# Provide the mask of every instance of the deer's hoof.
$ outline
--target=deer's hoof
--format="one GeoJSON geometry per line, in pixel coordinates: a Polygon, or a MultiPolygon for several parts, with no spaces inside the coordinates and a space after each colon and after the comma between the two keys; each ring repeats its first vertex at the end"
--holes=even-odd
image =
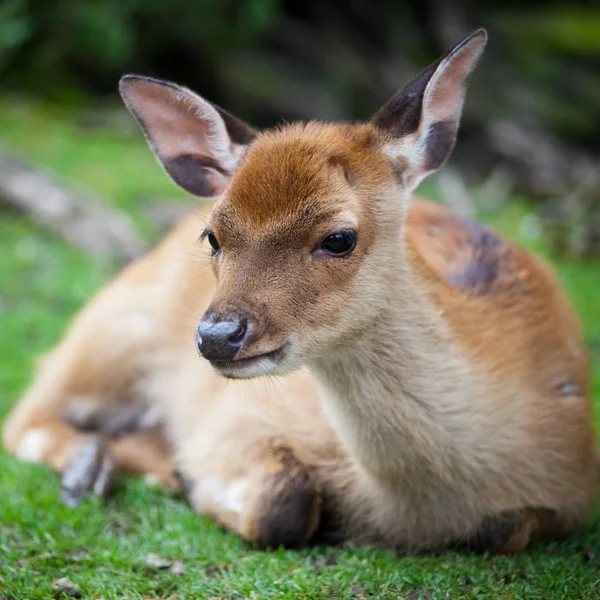
{"type": "Polygon", "coordinates": [[[106,496],[110,491],[115,471],[114,461],[110,455],[106,443],[100,438],[94,438],[85,442],[71,458],[62,472],[60,497],[60,501],[66,506],[75,507],[79,505],[87,493],[92,492],[101,497],[106,496]]]}

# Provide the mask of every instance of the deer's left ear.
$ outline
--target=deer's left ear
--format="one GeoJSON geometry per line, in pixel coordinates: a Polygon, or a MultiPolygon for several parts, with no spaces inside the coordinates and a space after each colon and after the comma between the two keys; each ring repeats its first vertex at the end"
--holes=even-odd
{"type": "Polygon", "coordinates": [[[407,165],[404,171],[404,183],[411,191],[427,175],[438,169],[449,155],[454,145],[461,115],[468,80],[484,50],[487,40],[487,33],[483,28],[473,33],[417,77],[375,114],[371,122],[385,134],[384,152],[393,160],[406,160],[407,165]]]}

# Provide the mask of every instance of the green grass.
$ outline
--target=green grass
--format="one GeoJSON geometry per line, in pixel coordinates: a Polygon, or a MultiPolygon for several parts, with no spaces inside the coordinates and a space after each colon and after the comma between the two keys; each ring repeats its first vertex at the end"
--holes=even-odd
{"type": "MultiPolygon", "coordinates": [[[[182,500],[147,486],[139,479],[123,481],[116,493],[106,504],[90,497],[79,509],[68,509],[57,503],[58,481],[45,467],[20,463],[0,451],[0,599],[49,598],[61,596],[51,588],[54,581],[65,575],[80,586],[84,598],[380,598],[477,599],[598,598],[600,594],[600,509],[587,530],[564,541],[535,545],[522,555],[512,558],[447,553],[437,556],[398,558],[392,552],[350,548],[314,548],[301,551],[257,552],[207,519],[193,514],[182,500]],[[150,552],[170,561],[182,561],[186,569],[181,575],[147,565],[146,558],[150,552]]],[[[35,228],[26,218],[7,212],[0,215],[0,419],[8,410],[30,379],[35,358],[57,341],[71,316],[112,273],[111,265],[96,263],[56,238],[35,228]]],[[[74,124],[74,115],[0,101],[0,141],[58,172],[65,181],[94,189],[134,216],[147,197],[176,197],[176,191],[161,172],[139,136],[103,130],[83,130],[74,124]]],[[[585,325],[586,338],[594,357],[594,394],[600,403],[600,265],[555,259],[558,272],[585,325]]],[[[542,252],[548,252],[543,240],[522,240],[518,225],[528,210],[526,201],[508,203],[499,214],[485,217],[510,236],[542,252]]]]}

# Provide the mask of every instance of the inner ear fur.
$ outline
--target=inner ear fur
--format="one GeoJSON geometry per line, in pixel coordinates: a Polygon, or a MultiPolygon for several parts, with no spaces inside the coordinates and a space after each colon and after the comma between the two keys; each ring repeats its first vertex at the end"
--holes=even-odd
{"type": "Polygon", "coordinates": [[[173,83],[135,75],[127,75],[120,80],[120,91],[125,104],[139,123],[150,146],[160,162],[173,181],[185,190],[199,197],[211,197],[220,194],[229,181],[244,147],[251,143],[257,134],[256,130],[226,111],[202,98],[188,89],[173,83]]]}
{"type": "Polygon", "coordinates": [[[450,154],[455,142],[461,116],[467,84],[487,43],[487,32],[483,29],[478,29],[415,78],[374,115],[372,122],[384,135],[387,142],[387,153],[394,157],[408,159],[409,167],[406,171],[406,184],[414,188],[424,176],[439,168],[450,154]]]}

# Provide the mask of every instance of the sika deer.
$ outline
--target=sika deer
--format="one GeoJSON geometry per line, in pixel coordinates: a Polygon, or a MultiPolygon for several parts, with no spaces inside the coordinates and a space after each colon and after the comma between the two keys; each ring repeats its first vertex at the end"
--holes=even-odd
{"type": "Polygon", "coordinates": [[[180,224],[152,254],[130,266],[80,314],[6,424],[3,437],[9,450],[22,458],[44,462],[63,473],[63,500],[75,505],[89,488],[103,489],[113,467],[152,474],[176,488],[172,468],[176,464],[193,507],[261,546],[299,545],[318,535],[409,550],[462,546],[501,552],[521,551],[531,538],[568,533],[585,521],[593,501],[597,475],[588,384],[588,363],[577,320],[547,265],[482,225],[465,221],[434,204],[410,196],[419,181],[443,164],[454,145],[467,81],[485,47],[486,33],[480,29],[416,78],[364,125],[310,122],[259,133],[183,87],[131,75],[121,81],[121,93],[167,173],[192,195],[217,197],[198,242],[197,214],[180,224]],[[265,385],[240,380],[275,374],[265,385]]]}

